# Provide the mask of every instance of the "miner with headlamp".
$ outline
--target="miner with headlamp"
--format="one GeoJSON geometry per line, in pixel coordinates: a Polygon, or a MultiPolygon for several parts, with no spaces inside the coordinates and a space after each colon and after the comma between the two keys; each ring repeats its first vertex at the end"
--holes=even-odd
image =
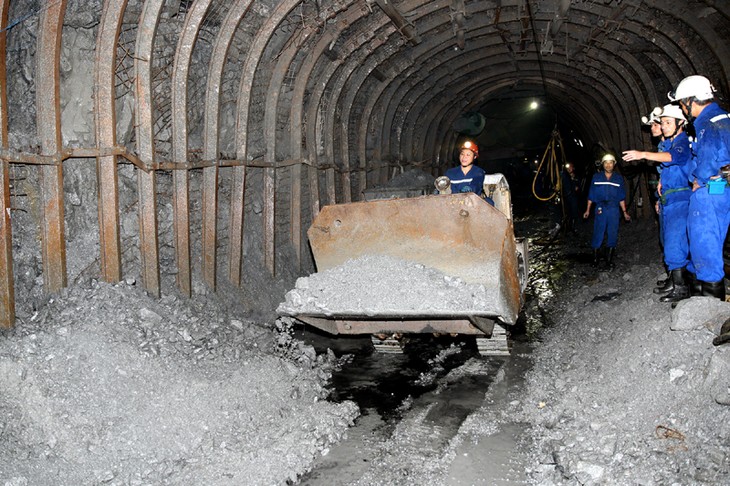
{"type": "Polygon", "coordinates": [[[659,213],[663,235],[662,239],[665,263],[670,275],[669,280],[655,288],[655,293],[666,293],[659,300],[663,302],[676,302],[689,296],[689,288],[686,279],[695,280],[690,276],[685,277],[687,272],[694,273],[689,258],[689,245],[687,233],[687,222],[689,203],[691,193],[688,178],[691,156],[689,137],[684,131],[686,119],[680,107],[675,104],[668,104],[663,107],[658,115],[663,136],[662,150],[658,152],[650,152],[631,150],[623,152],[623,160],[629,161],[643,159],[659,162],[660,176],[658,191],[660,208],[659,213]]]}
{"type": "Polygon", "coordinates": [[[692,122],[696,136],[692,144],[692,158],[689,167],[688,183],[692,184],[688,218],[689,249],[696,276],[701,285],[701,294],[725,300],[723,246],[730,222],[730,189],[725,175],[730,169],[730,115],[715,102],[715,89],[706,77],[694,75],[685,78],[678,84],[676,90],[668,94],[669,100],[678,102],[688,120],[692,122]]]}

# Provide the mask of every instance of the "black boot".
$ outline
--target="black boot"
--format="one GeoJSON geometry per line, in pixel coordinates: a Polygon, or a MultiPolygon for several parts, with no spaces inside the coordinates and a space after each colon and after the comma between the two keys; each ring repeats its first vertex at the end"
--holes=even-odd
{"type": "Polygon", "coordinates": [[[665,294],[672,291],[674,287],[674,283],[671,277],[671,272],[668,272],[666,280],[657,280],[657,287],[654,288],[653,292],[656,294],[665,294]]]}
{"type": "Polygon", "coordinates": [[[686,299],[690,297],[689,287],[685,282],[683,273],[683,269],[675,269],[671,271],[671,276],[673,284],[673,289],[668,294],[661,297],[659,302],[670,302],[674,303],[686,299]]]}
{"type": "Polygon", "coordinates": [[[706,296],[712,296],[724,301],[726,296],[724,280],[721,280],[717,282],[702,282],[702,291],[701,295],[706,296]]]}
{"type": "Polygon", "coordinates": [[[685,269],[684,274],[685,281],[689,287],[690,295],[693,296],[697,296],[702,295],[702,282],[697,279],[694,273],[690,272],[685,269]]]}
{"type": "Polygon", "coordinates": [[[599,258],[599,250],[597,249],[593,249],[593,254],[592,265],[594,268],[598,266],[599,258]]]}
{"type": "Polygon", "coordinates": [[[606,269],[611,270],[614,268],[613,258],[614,256],[615,250],[616,249],[611,247],[607,249],[606,268],[606,269]]]}

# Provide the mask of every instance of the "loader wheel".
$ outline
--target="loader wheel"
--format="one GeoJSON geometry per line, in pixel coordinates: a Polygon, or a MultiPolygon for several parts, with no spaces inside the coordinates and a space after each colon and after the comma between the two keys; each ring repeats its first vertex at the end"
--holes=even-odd
{"type": "Polygon", "coordinates": [[[512,343],[505,328],[496,323],[491,338],[483,337],[477,337],[476,340],[478,351],[481,356],[509,356],[511,353],[512,343]]]}
{"type": "Polygon", "coordinates": [[[403,354],[403,350],[407,340],[402,334],[376,334],[371,336],[371,342],[372,342],[376,352],[390,354],[403,354]]]}

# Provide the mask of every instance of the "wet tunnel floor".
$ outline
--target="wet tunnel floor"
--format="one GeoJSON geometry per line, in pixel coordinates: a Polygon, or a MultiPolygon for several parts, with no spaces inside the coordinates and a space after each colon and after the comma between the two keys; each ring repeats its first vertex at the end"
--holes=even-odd
{"type": "MultiPolygon", "coordinates": [[[[508,367],[514,371],[507,386],[520,386],[522,376],[528,367],[531,344],[541,327],[545,325],[544,305],[555,295],[555,283],[568,265],[589,265],[588,252],[583,245],[564,244],[551,237],[545,229],[550,222],[527,220],[530,245],[531,270],[523,308],[517,325],[510,330],[517,352],[509,357],[483,357],[478,354],[474,337],[411,336],[403,354],[386,354],[374,352],[369,336],[347,337],[334,337],[308,327],[299,329],[298,337],[322,352],[331,349],[343,362],[341,369],[333,374],[331,399],[335,401],[352,400],[360,406],[361,414],[345,439],[319,460],[312,471],[300,480],[301,485],[345,484],[356,482],[375,458],[377,445],[387,440],[403,417],[419,410],[429,409],[423,422],[425,426],[437,428],[439,433],[424,437],[430,448],[444,448],[455,435],[466,418],[484,405],[485,394],[492,387],[500,369],[508,367]]],[[[500,439],[498,447],[516,447],[516,437],[520,431],[513,430],[500,439]]],[[[502,484],[498,479],[512,474],[519,484],[521,475],[495,470],[493,484],[502,484]]],[[[505,403],[491,403],[492,407],[505,407],[508,400],[507,393],[500,395],[505,403]]],[[[474,472],[484,478],[485,469],[474,472]]],[[[495,450],[481,453],[503,453],[495,450]]],[[[465,472],[469,466],[462,465],[465,472]]]]}

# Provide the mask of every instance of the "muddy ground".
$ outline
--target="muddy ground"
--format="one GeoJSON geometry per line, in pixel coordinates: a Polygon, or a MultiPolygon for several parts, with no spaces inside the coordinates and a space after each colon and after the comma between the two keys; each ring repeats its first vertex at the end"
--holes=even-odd
{"type": "Polygon", "coordinates": [[[530,332],[515,333],[517,342],[510,358],[479,358],[469,341],[440,344],[422,361],[426,368],[406,379],[428,385],[422,395],[399,398],[390,415],[378,414],[335,392],[332,379],[359,362],[352,351],[329,352],[299,338],[296,329],[276,319],[251,318],[223,292],[186,299],[170,296],[154,301],[132,280],[113,285],[96,282],[64,290],[0,337],[0,483],[5,485],[154,484],[317,484],[336,476],[338,484],[730,484],[730,399],[730,345],[715,347],[710,343],[730,307],[696,297],[672,310],[651,292],[662,268],[653,221],[622,225],[616,269],[609,272],[592,270],[587,259],[588,226],[577,236],[532,234],[530,248],[536,263],[522,323],[530,332]]]}

